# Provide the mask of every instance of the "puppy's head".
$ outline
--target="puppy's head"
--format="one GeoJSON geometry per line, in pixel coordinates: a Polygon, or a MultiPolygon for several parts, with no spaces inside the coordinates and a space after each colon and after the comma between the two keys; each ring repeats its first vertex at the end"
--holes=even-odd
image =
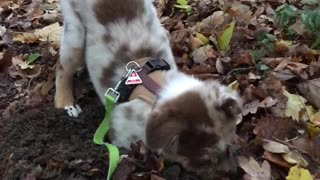
{"type": "MultiPolygon", "coordinates": [[[[218,166],[223,167],[223,164],[230,164],[231,158],[226,151],[228,145],[235,135],[236,121],[240,117],[241,109],[241,103],[237,93],[215,81],[205,81],[195,88],[185,92],[176,97],[156,105],[149,118],[146,130],[147,145],[152,149],[156,149],[161,151],[167,159],[180,163],[187,169],[202,175],[219,170],[218,166]]],[[[222,171],[229,171],[223,168],[222,171]]]]}

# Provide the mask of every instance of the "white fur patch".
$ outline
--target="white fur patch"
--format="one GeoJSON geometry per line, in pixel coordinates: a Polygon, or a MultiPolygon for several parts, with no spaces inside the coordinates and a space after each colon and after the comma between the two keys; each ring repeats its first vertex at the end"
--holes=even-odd
{"type": "Polygon", "coordinates": [[[182,94],[199,86],[204,83],[199,80],[191,76],[188,76],[182,73],[175,70],[171,70],[167,73],[166,78],[166,83],[165,85],[160,92],[158,103],[160,104],[164,103],[164,102],[177,97],[182,94]]]}
{"type": "Polygon", "coordinates": [[[111,124],[111,128],[113,132],[113,136],[112,143],[118,146],[123,147],[130,148],[130,143],[134,143],[136,141],[141,140],[145,142],[146,138],[145,137],[145,129],[149,113],[151,112],[151,108],[149,104],[139,99],[136,99],[129,102],[120,104],[116,106],[113,112],[111,124]],[[125,110],[127,107],[132,109],[130,117],[126,117],[125,110]]]}

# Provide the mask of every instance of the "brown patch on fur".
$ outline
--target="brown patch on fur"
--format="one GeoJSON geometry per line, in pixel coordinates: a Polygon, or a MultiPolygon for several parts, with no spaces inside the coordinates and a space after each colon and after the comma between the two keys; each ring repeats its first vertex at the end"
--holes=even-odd
{"type": "Polygon", "coordinates": [[[129,52],[129,48],[127,44],[122,44],[124,45],[121,45],[117,53],[117,54],[128,53],[129,52]]]}
{"type": "Polygon", "coordinates": [[[234,119],[236,115],[240,114],[242,110],[238,103],[235,99],[229,98],[227,99],[225,99],[221,106],[221,107],[218,108],[221,109],[224,113],[225,111],[226,116],[230,118],[230,119],[234,119]]]}
{"type": "Polygon", "coordinates": [[[102,38],[105,43],[107,44],[112,41],[112,37],[108,34],[104,34],[102,38]]]}
{"type": "MultiPolygon", "coordinates": [[[[153,149],[162,149],[164,154],[167,159],[176,162],[181,163],[183,167],[200,175],[205,179],[216,179],[214,178],[208,178],[218,171],[230,171],[236,169],[233,159],[228,155],[223,147],[226,143],[225,136],[221,134],[224,129],[225,128],[216,130],[219,126],[219,119],[212,119],[209,115],[209,110],[199,93],[195,92],[188,92],[164,104],[160,107],[152,112],[147,124],[146,133],[146,140],[148,146],[153,149]],[[232,167],[228,169],[224,167],[232,167]]],[[[234,104],[232,101],[227,101],[225,106],[229,107],[234,104]]],[[[236,130],[230,129],[227,132],[231,134],[236,130]]]]}
{"type": "Polygon", "coordinates": [[[166,55],[166,51],[164,49],[160,49],[160,50],[156,48],[148,47],[144,48],[141,48],[137,50],[133,53],[134,57],[138,59],[147,57],[160,58],[164,57],[166,55]]]}
{"type": "Polygon", "coordinates": [[[61,71],[65,70],[64,69],[62,65],[63,64],[59,64],[57,68],[61,71]]]}
{"type": "Polygon", "coordinates": [[[102,87],[106,87],[111,85],[112,81],[111,78],[112,80],[112,78],[115,74],[115,68],[116,70],[115,66],[119,65],[118,64],[116,61],[112,61],[107,67],[103,68],[103,70],[101,76],[99,80],[100,80],[100,84],[102,87]]]}
{"type": "Polygon", "coordinates": [[[140,58],[149,57],[153,57],[156,53],[153,48],[142,48],[140,49],[139,49],[136,51],[134,53],[135,58],[140,59],[140,58]]]}
{"type": "Polygon", "coordinates": [[[189,129],[181,133],[179,137],[177,153],[180,155],[188,157],[193,164],[193,165],[198,166],[210,163],[200,158],[201,157],[205,154],[207,154],[206,149],[207,148],[212,148],[213,145],[217,144],[220,139],[219,138],[216,133],[209,133],[202,131],[198,131],[193,129],[189,129]]]}
{"type": "Polygon", "coordinates": [[[201,128],[201,126],[213,127],[214,123],[212,119],[210,119],[207,108],[200,95],[194,92],[187,92],[171,101],[170,101],[159,108],[159,111],[156,110],[152,113],[147,125],[146,131],[147,137],[147,144],[152,148],[161,148],[168,144],[171,139],[176,136],[181,134],[184,131],[193,130],[201,128]]]}
{"type": "Polygon", "coordinates": [[[117,67],[123,65],[124,70],[125,70],[125,66],[130,60],[126,54],[128,54],[129,49],[127,45],[125,44],[126,45],[122,45],[116,53],[115,52],[114,58],[108,66],[103,69],[100,79],[100,84],[102,87],[106,87],[112,85],[112,79],[115,74],[115,69],[117,69],[117,67]]]}
{"type": "Polygon", "coordinates": [[[125,0],[98,0],[94,7],[94,10],[97,18],[100,23],[106,25],[109,23],[115,22],[120,20],[121,19],[126,20],[124,21],[129,22],[131,21],[139,16],[139,14],[142,14],[144,10],[144,1],[142,0],[129,0],[131,1],[125,0]]]}
{"type": "Polygon", "coordinates": [[[198,174],[202,174],[205,172],[211,173],[215,170],[215,166],[219,166],[220,161],[226,158],[224,150],[220,150],[220,143],[224,143],[224,140],[220,136],[219,132],[214,131],[215,123],[218,119],[211,119],[209,115],[208,108],[198,92],[188,92],[164,104],[159,108],[154,110],[148,120],[146,131],[146,141],[148,146],[153,149],[162,149],[166,158],[172,161],[180,163],[187,169],[195,172],[198,174]]]}

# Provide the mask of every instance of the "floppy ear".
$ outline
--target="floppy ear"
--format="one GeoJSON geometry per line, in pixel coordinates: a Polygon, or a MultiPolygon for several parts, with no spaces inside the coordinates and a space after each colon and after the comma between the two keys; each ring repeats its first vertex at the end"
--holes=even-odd
{"type": "Polygon", "coordinates": [[[237,116],[238,115],[242,112],[242,106],[240,100],[237,100],[229,97],[225,99],[224,99],[222,103],[220,108],[224,111],[227,117],[232,117],[232,118],[237,116]]]}
{"type": "Polygon", "coordinates": [[[146,130],[146,138],[147,146],[148,146],[152,149],[158,149],[163,148],[170,143],[174,143],[173,141],[176,139],[180,132],[182,132],[183,128],[184,128],[180,121],[176,119],[175,115],[175,111],[173,110],[164,111],[154,110],[151,114],[148,120],[146,130]]]}

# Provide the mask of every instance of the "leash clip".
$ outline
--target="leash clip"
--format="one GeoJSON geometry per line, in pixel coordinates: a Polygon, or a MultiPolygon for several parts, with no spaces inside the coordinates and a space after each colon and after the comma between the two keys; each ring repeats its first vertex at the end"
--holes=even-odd
{"type": "Polygon", "coordinates": [[[142,68],[138,63],[134,61],[130,61],[128,64],[127,62],[126,69],[128,72],[134,70],[137,72],[139,72],[143,69],[142,68]]]}
{"type": "Polygon", "coordinates": [[[120,93],[116,90],[113,88],[108,88],[108,89],[105,94],[105,98],[106,96],[110,96],[113,97],[114,101],[115,104],[118,100],[120,96],[120,93]]]}
{"type": "Polygon", "coordinates": [[[114,88],[108,88],[108,89],[105,94],[105,98],[106,96],[110,96],[113,97],[114,101],[115,104],[118,100],[120,96],[120,92],[118,92],[119,87],[122,82],[127,79],[130,74],[135,70],[136,70],[140,71],[141,69],[141,68],[136,62],[132,61],[130,62],[126,65],[126,69],[127,71],[126,73],[116,85],[114,88]],[[130,65],[132,65],[133,66],[129,68],[130,65]]]}

